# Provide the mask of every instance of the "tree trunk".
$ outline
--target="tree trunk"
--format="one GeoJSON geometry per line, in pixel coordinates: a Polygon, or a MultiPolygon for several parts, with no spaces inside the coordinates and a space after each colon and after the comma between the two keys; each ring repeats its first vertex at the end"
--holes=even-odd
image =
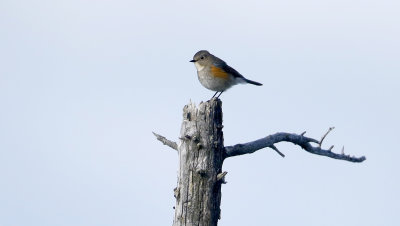
{"type": "Polygon", "coordinates": [[[270,148],[275,151],[281,156],[286,156],[274,145],[280,142],[289,142],[297,145],[306,151],[310,153],[336,159],[352,162],[362,162],[366,160],[366,156],[356,157],[344,153],[344,146],[340,154],[332,151],[333,145],[328,149],[322,148],[322,143],[328,134],[335,127],[330,127],[319,141],[310,137],[304,136],[305,132],[300,134],[280,132],[267,136],[251,142],[224,147],[223,141],[222,122],[222,102],[218,99],[213,99],[206,102],[201,102],[198,108],[192,102],[185,106],[183,110],[183,121],[180,136],[180,142],[177,143],[153,132],[153,133],[159,141],[177,151],[179,155],[179,163],[178,184],[174,191],[176,202],[174,222],[173,226],[216,226],[220,217],[221,188],[226,172],[222,172],[223,159],[252,153],[265,148],[270,148]]]}
{"type": "Polygon", "coordinates": [[[216,226],[220,215],[221,189],[221,184],[223,180],[221,172],[224,158],[224,151],[222,125],[222,104],[220,100],[213,99],[203,103],[197,108],[194,104],[190,103],[183,108],[183,121],[180,134],[180,142],[178,143],[179,163],[178,183],[175,192],[176,202],[174,222],[173,226],[189,226],[193,225],[200,226],[216,226]]]}

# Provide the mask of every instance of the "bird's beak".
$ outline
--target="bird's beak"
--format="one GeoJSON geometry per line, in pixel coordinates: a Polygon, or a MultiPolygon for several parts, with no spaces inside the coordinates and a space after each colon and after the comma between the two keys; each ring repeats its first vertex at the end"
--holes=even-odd
{"type": "Polygon", "coordinates": [[[193,62],[193,63],[197,61],[195,60],[191,60],[188,62],[193,62]]]}

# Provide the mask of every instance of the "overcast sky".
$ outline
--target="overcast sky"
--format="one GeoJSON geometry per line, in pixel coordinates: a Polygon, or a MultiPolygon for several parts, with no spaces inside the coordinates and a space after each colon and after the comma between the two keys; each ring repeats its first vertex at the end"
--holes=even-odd
{"type": "Polygon", "coordinates": [[[247,142],[277,132],[302,132],[318,140],[331,125],[337,128],[325,139],[325,148],[335,144],[334,151],[339,152],[344,144],[346,154],[368,157],[364,163],[358,164],[312,155],[293,145],[283,143],[276,145],[287,156],[283,158],[268,149],[226,160],[223,170],[228,172],[226,179],[228,183],[222,187],[221,226],[263,225],[352,226],[399,225],[400,195],[399,137],[400,119],[400,2],[393,0],[348,1],[343,0],[227,1],[174,1],[70,0],[51,1],[1,0],[0,8],[0,226],[93,226],[172,225],[175,201],[173,195],[177,179],[178,160],[176,152],[156,141],[151,132],[155,131],[177,141],[181,123],[183,106],[191,101],[198,103],[209,99],[214,93],[200,86],[194,65],[188,62],[198,50],[205,49],[223,59],[246,77],[264,84],[260,87],[245,85],[235,86],[221,96],[223,103],[225,145],[247,142]]]}

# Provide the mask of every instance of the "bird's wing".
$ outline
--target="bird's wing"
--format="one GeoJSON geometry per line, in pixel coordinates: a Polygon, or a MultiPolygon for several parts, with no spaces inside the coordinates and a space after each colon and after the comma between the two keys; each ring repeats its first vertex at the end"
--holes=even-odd
{"type": "Polygon", "coordinates": [[[237,71],[233,68],[228,65],[223,61],[221,60],[220,62],[214,63],[215,66],[222,69],[223,70],[227,73],[232,75],[233,77],[237,78],[241,78],[245,77],[243,76],[237,71]]]}

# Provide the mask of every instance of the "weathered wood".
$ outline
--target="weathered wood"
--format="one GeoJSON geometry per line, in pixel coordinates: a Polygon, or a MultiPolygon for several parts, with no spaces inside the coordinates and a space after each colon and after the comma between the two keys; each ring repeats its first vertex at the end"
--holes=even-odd
{"type": "Polygon", "coordinates": [[[223,141],[222,122],[222,102],[218,99],[212,99],[201,104],[197,107],[192,102],[185,106],[183,110],[183,121],[180,134],[180,139],[177,143],[155,133],[153,133],[159,141],[173,149],[178,150],[179,158],[179,164],[178,181],[177,186],[174,190],[174,195],[176,198],[176,205],[173,226],[216,226],[220,217],[221,189],[221,184],[225,183],[224,177],[228,172],[222,172],[223,159],[246,154],[250,154],[267,147],[271,148],[284,158],[284,154],[280,152],[274,144],[284,141],[298,145],[306,151],[310,153],[337,159],[353,162],[362,162],[366,160],[365,156],[360,157],[356,157],[344,154],[343,148],[341,154],[333,153],[332,151],[333,145],[328,150],[321,147],[324,139],[333,128],[329,128],[328,132],[324,134],[320,141],[309,137],[304,136],[305,132],[298,134],[281,132],[247,143],[224,147],[223,141]],[[318,144],[318,147],[311,145],[311,143],[318,144]]]}
{"type": "Polygon", "coordinates": [[[202,103],[197,107],[191,102],[183,108],[183,121],[180,134],[180,142],[178,143],[179,163],[178,184],[174,192],[176,199],[174,226],[216,226],[220,215],[221,187],[222,179],[216,176],[222,172],[222,165],[224,157],[224,151],[222,125],[222,102],[216,98],[209,101],[202,103]]]}
{"type": "Polygon", "coordinates": [[[341,154],[332,152],[333,145],[328,149],[322,149],[321,146],[323,140],[329,132],[334,127],[331,127],[327,133],[322,137],[321,141],[318,141],[312,138],[306,137],[305,138],[304,133],[299,135],[297,134],[280,132],[254,141],[242,144],[237,144],[233,146],[229,146],[225,147],[225,158],[247,154],[251,154],[266,147],[270,147],[276,151],[277,150],[274,144],[284,141],[292,143],[300,146],[306,151],[310,153],[328,157],[335,159],[348,161],[351,162],[362,162],[366,160],[366,156],[357,157],[344,154],[344,146],[341,154]],[[318,147],[311,146],[311,143],[317,143],[318,147]]]}

